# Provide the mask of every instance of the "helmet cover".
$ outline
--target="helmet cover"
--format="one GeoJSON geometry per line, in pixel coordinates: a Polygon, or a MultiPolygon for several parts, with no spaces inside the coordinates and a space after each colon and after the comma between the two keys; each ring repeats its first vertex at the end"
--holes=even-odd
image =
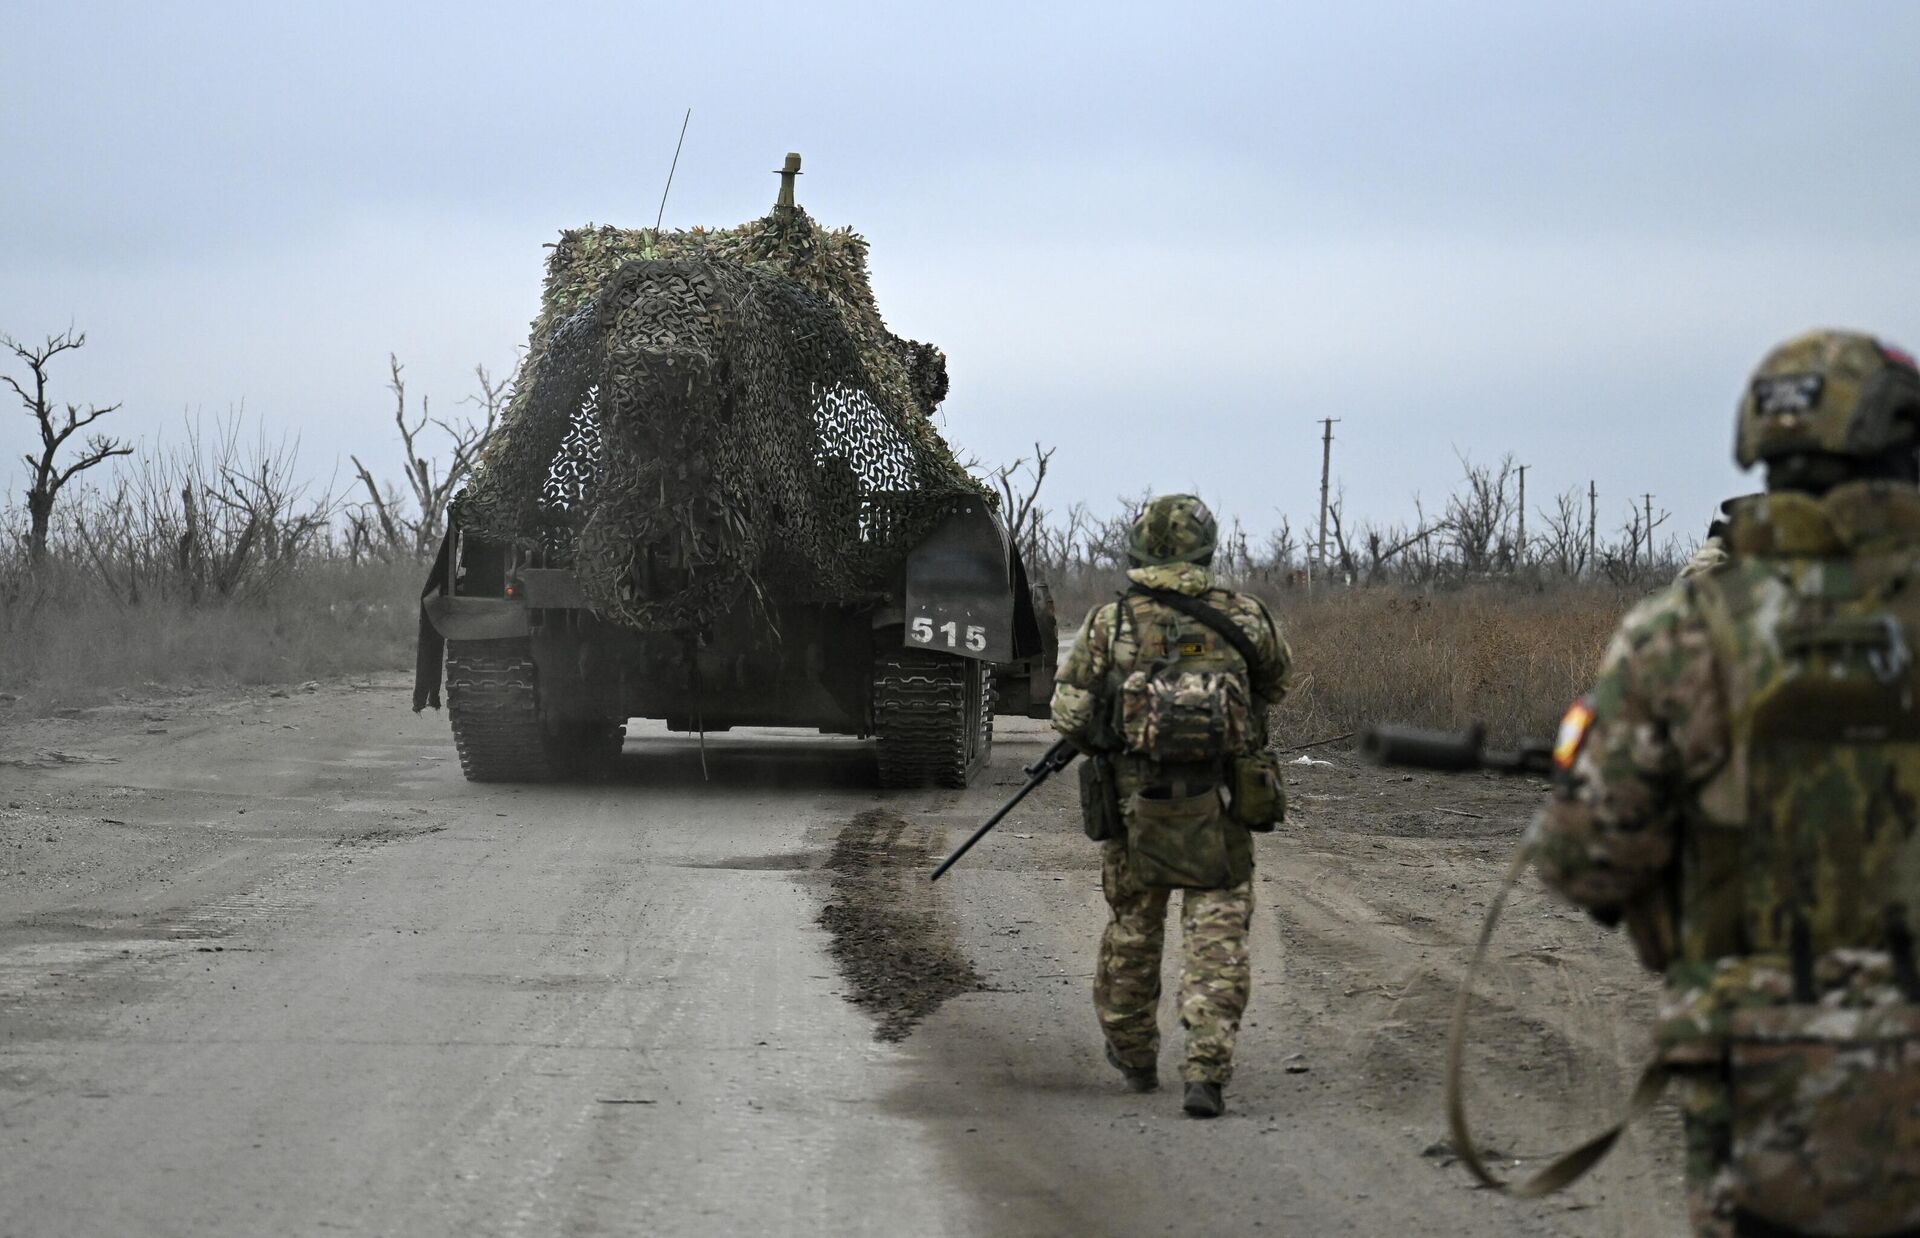
{"type": "Polygon", "coordinates": [[[1824,330],[1805,333],[1778,346],[1763,360],[1750,381],[1739,407],[1736,458],[1741,467],[1786,456],[1815,453],[1866,460],[1914,449],[1920,417],[1920,374],[1911,355],[1860,332],[1824,330]]]}
{"type": "Polygon", "coordinates": [[[1132,523],[1128,549],[1131,559],[1142,566],[1204,561],[1214,552],[1218,533],[1217,521],[1205,503],[1189,493],[1155,497],[1145,504],[1132,523]]]}

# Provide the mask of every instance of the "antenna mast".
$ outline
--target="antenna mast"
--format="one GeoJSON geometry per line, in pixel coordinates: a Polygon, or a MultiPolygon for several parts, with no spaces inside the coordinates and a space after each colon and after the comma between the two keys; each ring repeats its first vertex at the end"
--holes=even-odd
{"type": "Polygon", "coordinates": [[[677,161],[682,148],[691,113],[690,106],[686,111],[667,179],[656,220],[655,231],[658,234],[664,215],[664,209],[677,166],[677,161]]]}

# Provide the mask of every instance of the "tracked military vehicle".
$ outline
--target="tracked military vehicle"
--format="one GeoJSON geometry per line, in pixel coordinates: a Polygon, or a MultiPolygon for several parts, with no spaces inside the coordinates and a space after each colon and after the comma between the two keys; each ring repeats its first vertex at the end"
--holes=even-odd
{"type": "Polygon", "coordinates": [[[886,329],[868,283],[865,240],[848,230],[823,230],[793,200],[799,157],[789,156],[774,211],[740,228],[690,231],[589,227],[563,232],[549,260],[543,301],[509,407],[448,516],[448,533],[424,594],[415,706],[439,705],[443,663],[447,709],[464,774],[475,781],[549,780],[618,754],[630,718],[662,719],[670,730],[712,732],[739,726],[802,727],[873,738],[881,785],[963,787],[987,762],[995,711],[1044,718],[1057,654],[1051,604],[1034,589],[990,493],[957,462],[932,423],[948,385],[943,353],[886,329]]]}

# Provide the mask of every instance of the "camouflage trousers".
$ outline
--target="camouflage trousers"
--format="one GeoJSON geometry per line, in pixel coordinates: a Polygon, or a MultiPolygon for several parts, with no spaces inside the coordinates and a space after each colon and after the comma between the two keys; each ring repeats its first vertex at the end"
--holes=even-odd
{"type": "MultiPolygon", "coordinates": [[[[1226,889],[1182,891],[1181,929],[1185,964],[1178,1004],[1180,1021],[1186,1032],[1186,1057],[1181,1076],[1188,1082],[1226,1083],[1231,1076],[1233,1048],[1251,984],[1248,931],[1254,904],[1251,881],[1226,889]]],[[[1113,839],[1103,845],[1103,887],[1112,915],[1100,942],[1094,993],[1096,1011],[1107,1040],[1122,1063],[1129,1067],[1148,1067],[1157,1061],[1159,1045],[1158,1011],[1167,908],[1172,890],[1142,886],[1132,873],[1125,842],[1113,839]]]]}

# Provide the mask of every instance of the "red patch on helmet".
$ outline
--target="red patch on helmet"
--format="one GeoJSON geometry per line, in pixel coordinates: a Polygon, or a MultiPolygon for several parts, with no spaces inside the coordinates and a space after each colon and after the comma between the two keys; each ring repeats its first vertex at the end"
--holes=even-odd
{"type": "Polygon", "coordinates": [[[1920,370],[1920,365],[1912,354],[1882,341],[1876,341],[1879,351],[1887,361],[1912,369],[1920,370]]]}

